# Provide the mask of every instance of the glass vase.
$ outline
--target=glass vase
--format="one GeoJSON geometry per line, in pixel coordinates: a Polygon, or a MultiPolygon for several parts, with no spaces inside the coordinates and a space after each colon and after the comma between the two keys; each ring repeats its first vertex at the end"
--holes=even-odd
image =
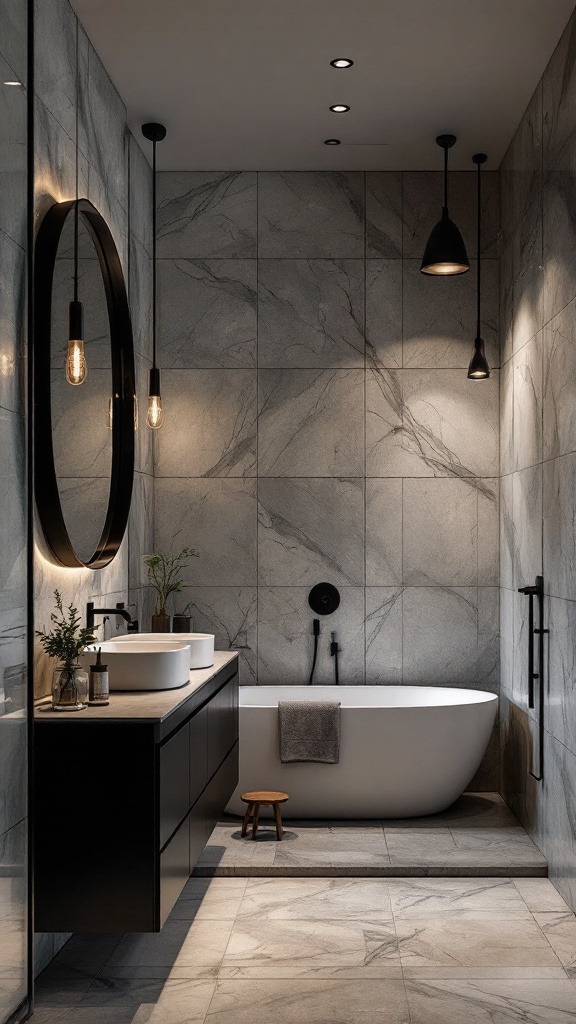
{"type": "Polygon", "coordinates": [[[77,711],[85,708],[88,694],[88,674],[77,664],[72,666],[61,664],[54,669],[52,680],[52,709],[56,711],[77,711]]]}

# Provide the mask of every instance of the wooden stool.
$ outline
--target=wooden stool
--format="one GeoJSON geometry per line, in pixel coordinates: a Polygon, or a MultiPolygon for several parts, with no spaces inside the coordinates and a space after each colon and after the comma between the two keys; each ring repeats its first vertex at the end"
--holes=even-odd
{"type": "Polygon", "coordinates": [[[247,810],[243,820],[241,836],[245,837],[247,833],[250,816],[252,815],[253,819],[252,826],[252,839],[255,840],[259,821],[259,812],[261,804],[272,806],[275,820],[277,841],[281,841],[283,837],[282,821],[279,804],[285,802],[289,799],[289,795],[283,792],[267,791],[257,791],[245,793],[241,796],[241,800],[248,804],[247,810]]]}

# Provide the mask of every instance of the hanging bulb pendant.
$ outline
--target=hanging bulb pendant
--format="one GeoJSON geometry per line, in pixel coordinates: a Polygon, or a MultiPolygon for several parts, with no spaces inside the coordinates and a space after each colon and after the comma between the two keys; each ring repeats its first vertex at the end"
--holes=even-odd
{"type": "Polygon", "coordinates": [[[83,329],[83,316],[82,303],[76,300],[72,300],[69,307],[69,338],[68,349],[65,367],[67,382],[74,386],[78,386],[84,383],[87,377],[87,366],[84,352],[83,329]]]}
{"type": "Polygon", "coordinates": [[[153,429],[157,429],[161,427],[163,422],[163,417],[162,402],[160,392],[160,374],[157,368],[150,369],[147,420],[148,426],[153,429]]]}
{"type": "Polygon", "coordinates": [[[484,380],[490,378],[490,370],[484,349],[484,342],[481,336],[481,269],[482,265],[481,256],[481,218],[482,214],[481,193],[481,167],[487,160],[486,154],[477,153],[472,158],[478,169],[477,180],[477,330],[473,353],[468,369],[467,378],[473,380],[484,380]]]}

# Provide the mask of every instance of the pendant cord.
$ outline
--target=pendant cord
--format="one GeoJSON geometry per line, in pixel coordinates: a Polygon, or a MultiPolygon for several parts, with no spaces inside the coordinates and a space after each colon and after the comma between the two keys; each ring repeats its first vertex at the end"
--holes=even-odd
{"type": "Polygon", "coordinates": [[[75,99],[75,140],[76,144],[75,161],[75,194],[74,223],[74,301],[78,302],[78,276],[79,254],[79,213],[78,209],[79,191],[79,27],[78,18],[76,18],[76,45],[75,90],[76,94],[75,99]]]}
{"type": "Polygon", "coordinates": [[[447,212],[448,208],[448,148],[446,145],[444,148],[444,208],[447,212]]]}
{"type": "Polygon", "coordinates": [[[478,248],[477,255],[477,330],[476,337],[480,339],[481,333],[481,164],[479,160],[478,165],[477,194],[477,244],[478,248]]]}
{"type": "Polygon", "coordinates": [[[152,225],[153,229],[152,250],[152,270],[153,274],[152,289],[152,342],[153,368],[156,369],[156,153],[157,141],[153,140],[153,161],[152,204],[153,208],[152,213],[152,225]]]}

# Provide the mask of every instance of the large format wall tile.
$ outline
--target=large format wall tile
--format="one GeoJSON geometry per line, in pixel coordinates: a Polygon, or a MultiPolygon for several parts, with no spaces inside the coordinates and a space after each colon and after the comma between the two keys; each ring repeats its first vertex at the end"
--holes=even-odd
{"type": "Polygon", "coordinates": [[[548,680],[549,700],[546,710],[546,729],[561,743],[576,754],[576,654],[573,639],[576,635],[576,602],[548,597],[545,606],[545,617],[546,625],[550,632],[547,638],[548,654],[548,680]]]}
{"type": "Polygon", "coordinates": [[[55,0],[50,4],[40,1],[35,3],[35,36],[42,44],[36,46],[34,71],[35,75],[35,89],[44,104],[72,139],[75,139],[76,125],[76,18],[68,0],[55,0]]]}
{"type": "Polygon", "coordinates": [[[513,586],[517,588],[532,584],[536,575],[542,575],[542,516],[543,508],[542,485],[542,465],[536,465],[514,474],[512,479],[513,497],[513,521],[514,525],[513,542],[513,586]]]}
{"type": "Polygon", "coordinates": [[[402,366],[402,332],[403,314],[402,309],[403,269],[402,261],[395,259],[371,259],[366,261],[366,353],[367,365],[392,368],[402,366]]]}
{"type": "Polygon", "coordinates": [[[403,583],[414,586],[468,586],[477,584],[478,568],[478,539],[477,490],[466,481],[453,479],[415,479],[403,481],[403,583]]]}
{"type": "Polygon", "coordinates": [[[544,73],[542,80],[542,101],[544,168],[546,174],[557,166],[560,152],[573,133],[576,123],[576,103],[575,99],[576,75],[576,21],[571,18],[544,73]]]}
{"type": "Polygon", "coordinates": [[[543,454],[545,459],[553,458],[576,450],[576,325],[575,321],[576,303],[574,300],[560,312],[545,328],[543,334],[543,454]]]}
{"type": "Polygon", "coordinates": [[[256,537],[257,525],[256,502],[256,481],[233,479],[198,480],[194,479],[167,479],[157,478],[155,482],[155,548],[174,553],[186,546],[198,548],[201,557],[192,559],[184,579],[188,585],[203,586],[256,586],[256,537]]]}
{"type": "Polygon", "coordinates": [[[127,213],[128,209],[128,130],[126,124],[126,108],[92,45],[80,28],[81,52],[87,50],[87,76],[81,69],[80,78],[80,101],[78,146],[89,162],[91,172],[95,173],[102,181],[106,192],[111,192],[127,213]]]}
{"type": "Polygon", "coordinates": [[[158,178],[158,256],[171,258],[256,257],[256,174],[251,172],[174,172],[160,174],[158,178]]]}
{"type": "Polygon", "coordinates": [[[518,470],[542,462],[542,333],[539,333],[524,346],[513,359],[513,415],[514,421],[513,432],[513,468],[518,470]]]}
{"type": "Polygon", "coordinates": [[[263,370],[259,371],[259,436],[258,463],[260,476],[362,476],[364,452],[363,433],[364,375],[362,370],[263,370]]]}
{"type": "Polygon", "coordinates": [[[366,486],[366,585],[379,587],[396,586],[402,582],[403,502],[401,479],[373,479],[367,478],[366,486]]]}
{"type": "Polygon", "coordinates": [[[25,482],[21,469],[25,464],[25,430],[22,416],[0,409],[0,449],[2,456],[0,467],[0,520],[4,525],[3,543],[0,554],[0,592],[13,592],[16,596],[15,604],[22,604],[22,597],[19,592],[24,590],[26,577],[26,541],[25,482]]]}
{"type": "Polygon", "coordinates": [[[576,291],[573,268],[576,264],[576,198],[573,185],[573,169],[576,156],[576,126],[573,134],[558,157],[558,161],[545,177],[542,196],[543,216],[543,255],[544,273],[543,322],[547,323],[574,298],[576,291]]]}
{"type": "Polygon", "coordinates": [[[390,587],[367,587],[365,598],[366,612],[365,637],[366,647],[366,684],[371,685],[378,685],[386,683],[397,684],[402,683],[402,589],[390,587]]]}
{"type": "Polygon", "coordinates": [[[515,352],[540,331],[544,322],[544,296],[545,276],[543,272],[543,233],[541,197],[538,197],[522,218],[515,233],[513,241],[513,273],[514,277],[513,300],[513,348],[515,352]]]}
{"type": "Polygon", "coordinates": [[[259,512],[258,549],[259,583],[271,586],[290,586],[313,585],[321,580],[337,585],[364,585],[364,487],[361,479],[262,479],[258,483],[259,512]]]}
{"type": "Polygon", "coordinates": [[[258,280],[258,359],[260,367],[364,367],[364,264],[362,260],[291,259],[287,260],[266,259],[259,261],[258,280]]]}
{"type": "Polygon", "coordinates": [[[159,316],[159,356],[162,367],[222,367],[229,368],[256,367],[257,313],[257,269],[255,260],[228,259],[195,260],[183,259],[163,259],[158,262],[159,316]]]}
{"type": "Polygon", "coordinates": [[[162,377],[162,385],[165,425],[158,435],[156,449],[155,474],[160,477],[188,477],[255,476],[256,444],[256,370],[164,370],[162,377]]]}
{"type": "MultiPolygon", "coordinates": [[[[312,616],[308,603],[308,587],[259,587],[258,672],[258,684],[307,684],[310,673],[314,642],[312,631],[312,616]]],[[[364,683],[364,589],[346,587],[341,589],[341,602],[337,611],[326,620],[322,620],[315,683],[334,684],[334,662],[329,653],[330,631],[335,631],[340,649],[339,661],[340,683],[355,685],[364,683]]]]}
{"type": "Polygon", "coordinates": [[[27,822],[23,821],[0,836],[0,900],[3,912],[2,929],[0,936],[0,1013],[2,1018],[9,1019],[11,1013],[25,998],[28,990],[27,967],[27,863],[28,859],[27,842],[27,822]]]}
{"type": "MultiPolygon", "coordinates": [[[[422,259],[429,235],[435,224],[441,219],[443,192],[443,172],[405,172],[403,176],[403,219],[404,229],[403,252],[404,258],[422,259]]],[[[449,214],[461,230],[470,258],[476,255],[477,226],[476,197],[476,172],[472,167],[470,172],[451,172],[449,176],[449,214]]],[[[498,185],[498,172],[483,172],[482,186],[482,256],[494,258],[498,255],[499,210],[498,185]]],[[[442,158],[438,149],[439,165],[442,158]]]]}
{"type": "Polygon", "coordinates": [[[498,469],[498,376],[497,372],[480,387],[469,381],[460,370],[408,370],[392,371],[380,370],[367,373],[366,455],[366,473],[371,476],[496,476],[498,469]]]}
{"type": "Polygon", "coordinates": [[[25,276],[25,255],[24,250],[0,231],[0,262],[3,272],[0,282],[0,307],[2,311],[2,329],[0,343],[0,407],[16,412],[20,410],[25,366],[24,361],[25,305],[26,299],[25,276]]]}
{"type": "Polygon", "coordinates": [[[366,177],[366,257],[371,258],[376,257],[393,258],[397,259],[402,257],[402,234],[403,230],[402,215],[402,174],[398,172],[367,172],[366,177]]]}
{"type": "Polygon", "coordinates": [[[403,679],[404,683],[429,684],[432,680],[441,679],[446,684],[478,684],[478,591],[476,587],[454,587],[438,588],[412,587],[405,589],[403,596],[403,679]]]}
{"type": "Polygon", "coordinates": [[[547,590],[550,595],[576,601],[576,534],[574,528],[574,496],[576,492],[576,453],[571,453],[543,464],[543,526],[544,530],[543,551],[547,590]]]}
{"type": "MultiPolygon", "coordinates": [[[[403,367],[467,368],[471,358],[476,330],[476,261],[472,260],[470,273],[456,278],[432,278],[421,273],[419,260],[403,260],[403,367]]],[[[482,267],[484,284],[483,289],[481,332],[489,365],[493,368],[499,366],[498,301],[498,262],[494,260],[482,260],[482,267]]]]}
{"type": "Polygon", "coordinates": [[[500,172],[500,195],[501,227],[504,245],[507,245],[515,229],[526,212],[538,198],[542,187],[542,134],[543,130],[542,117],[542,81],[536,89],[501,165],[500,172]]]}
{"type": "MultiPolygon", "coordinates": [[[[2,187],[0,191],[0,229],[25,250],[27,243],[27,220],[26,213],[27,181],[26,173],[27,163],[27,139],[26,135],[27,101],[25,89],[14,87],[3,87],[0,93],[0,131],[5,141],[4,147],[0,160],[0,168],[2,187]]],[[[12,78],[13,74],[0,55],[0,73],[12,78]]]]}
{"type": "Polygon", "coordinates": [[[240,654],[240,683],[248,685],[257,683],[256,666],[257,634],[257,587],[202,587],[192,586],[183,593],[188,601],[195,631],[214,633],[216,649],[227,650],[238,650],[240,654]]]}
{"type": "Polygon", "coordinates": [[[146,147],[150,144],[142,138],[139,143],[130,133],[129,140],[129,215],[130,233],[144,248],[150,256],[152,248],[152,182],[151,167],[141,147],[146,147]]]}
{"type": "Polygon", "coordinates": [[[360,172],[264,172],[259,174],[258,217],[259,257],[308,257],[333,258],[364,257],[364,175],[360,172]]]}

